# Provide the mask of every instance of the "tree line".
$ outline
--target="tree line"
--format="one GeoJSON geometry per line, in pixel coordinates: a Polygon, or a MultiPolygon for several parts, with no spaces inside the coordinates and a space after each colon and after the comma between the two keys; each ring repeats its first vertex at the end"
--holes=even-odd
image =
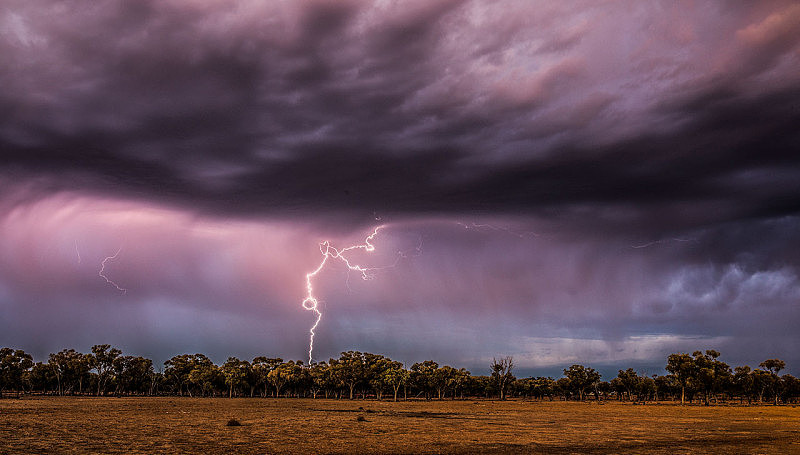
{"type": "Polygon", "coordinates": [[[515,397],[549,400],[620,400],[640,402],[666,400],[710,403],[737,401],[743,403],[796,403],[800,395],[800,380],[789,374],[780,374],[786,363],[778,359],[767,359],[755,369],[745,366],[731,367],[719,359],[720,353],[714,350],[669,354],[665,368],[667,374],[647,376],[630,368],[618,371],[618,376],[605,381],[595,369],[577,364],[563,370],[563,377],[515,377],[513,357],[494,358],[485,375],[473,375],[463,367],[459,369],[429,360],[407,366],[384,355],[349,351],[327,361],[311,363],[259,356],[249,361],[231,357],[218,366],[203,354],[185,354],[172,357],[156,372],[152,360],[139,356],[123,355],[122,351],[107,344],[93,346],[88,354],[69,349],[49,354],[47,362],[35,362],[30,354],[18,349],[0,348],[0,398],[5,394],[34,393],[56,395],[136,396],[171,395],[197,397],[281,397],[403,399],[459,399],[479,397],[503,399],[515,397]]]}

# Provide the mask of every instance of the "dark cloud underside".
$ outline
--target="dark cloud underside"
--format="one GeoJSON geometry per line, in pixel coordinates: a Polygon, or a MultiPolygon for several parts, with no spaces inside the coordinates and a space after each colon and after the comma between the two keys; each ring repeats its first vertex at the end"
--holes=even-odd
{"type": "Polygon", "coordinates": [[[780,216],[798,211],[800,91],[797,87],[797,5],[727,6],[724,20],[711,16],[719,5],[696,7],[695,17],[673,26],[667,20],[678,8],[637,5],[624,14],[625,6],[540,8],[514,1],[497,8],[465,2],[412,3],[387,7],[364,2],[275,4],[139,2],[57,3],[44,10],[21,2],[5,7],[2,111],[9,113],[0,128],[3,173],[13,176],[45,176],[55,187],[155,199],[210,211],[244,215],[325,212],[413,214],[424,213],[489,213],[553,215],[579,207],[603,207],[604,215],[633,212],[639,223],[673,221],[677,228],[738,218],[780,216]],[[606,15],[616,12],[623,35],[609,30],[606,15]],[[704,27],[715,27],[721,36],[703,43],[704,27]],[[637,48],[627,41],[636,39],[649,42],[637,48]],[[591,55],[598,48],[609,55],[591,55]]]}

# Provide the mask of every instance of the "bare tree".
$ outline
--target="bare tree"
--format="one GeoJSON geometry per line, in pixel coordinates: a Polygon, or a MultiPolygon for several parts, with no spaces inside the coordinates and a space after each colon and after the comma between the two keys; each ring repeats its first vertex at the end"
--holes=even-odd
{"type": "Polygon", "coordinates": [[[491,366],[492,371],[491,376],[498,390],[500,400],[506,400],[506,392],[509,386],[515,379],[512,373],[514,364],[512,356],[507,356],[499,359],[493,358],[491,366]]]}

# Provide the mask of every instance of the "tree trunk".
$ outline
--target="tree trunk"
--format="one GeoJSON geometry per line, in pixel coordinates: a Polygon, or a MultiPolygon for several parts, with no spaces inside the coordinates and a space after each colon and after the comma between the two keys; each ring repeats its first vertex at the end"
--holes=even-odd
{"type": "Polygon", "coordinates": [[[682,385],[681,388],[681,405],[684,405],[685,403],[685,386],[682,385]]]}

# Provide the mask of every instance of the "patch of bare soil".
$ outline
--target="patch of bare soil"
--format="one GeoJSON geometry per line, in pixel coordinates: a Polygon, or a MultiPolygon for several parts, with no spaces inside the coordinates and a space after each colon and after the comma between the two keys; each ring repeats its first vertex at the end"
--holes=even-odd
{"type": "Polygon", "coordinates": [[[616,402],[599,406],[595,403],[510,401],[419,401],[405,402],[290,399],[92,398],[27,397],[0,401],[0,453],[173,453],[202,452],[206,454],[227,453],[583,453],[599,454],[622,453],[672,454],[681,453],[758,453],[777,454],[800,453],[800,408],[782,406],[734,407],[708,407],[665,404],[638,406],[616,402]],[[241,425],[227,425],[233,419],[241,425]]]}

